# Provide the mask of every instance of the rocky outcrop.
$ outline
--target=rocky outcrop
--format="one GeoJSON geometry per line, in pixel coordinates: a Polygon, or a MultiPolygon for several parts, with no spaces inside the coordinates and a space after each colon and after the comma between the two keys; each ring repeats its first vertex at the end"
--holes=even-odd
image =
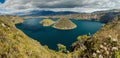
{"type": "Polygon", "coordinates": [[[53,20],[49,19],[42,19],[44,20],[40,21],[40,25],[41,24],[44,26],[50,26],[55,23],[53,20]]]}
{"type": "Polygon", "coordinates": [[[71,21],[71,20],[63,18],[59,19],[53,26],[53,28],[64,30],[68,30],[73,29],[77,27],[78,26],[71,21]]]}

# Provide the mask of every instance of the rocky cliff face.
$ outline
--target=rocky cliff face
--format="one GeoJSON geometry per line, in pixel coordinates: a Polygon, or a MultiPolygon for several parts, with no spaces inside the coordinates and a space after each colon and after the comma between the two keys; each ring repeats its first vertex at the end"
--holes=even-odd
{"type": "Polygon", "coordinates": [[[82,19],[96,19],[101,15],[93,14],[76,14],[74,15],[70,15],[70,18],[79,19],[77,20],[82,19]]]}
{"type": "Polygon", "coordinates": [[[116,13],[112,12],[114,13],[109,12],[111,13],[107,12],[109,13],[98,13],[84,14],[74,14],[63,16],[62,17],[73,19],[80,20],[93,20],[107,23],[108,22],[112,20],[115,16],[115,15],[119,15],[119,12],[116,13]]]}

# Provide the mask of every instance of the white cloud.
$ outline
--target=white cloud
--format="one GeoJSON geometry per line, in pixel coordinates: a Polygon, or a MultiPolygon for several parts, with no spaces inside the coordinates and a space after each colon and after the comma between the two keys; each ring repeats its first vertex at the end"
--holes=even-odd
{"type": "Polygon", "coordinates": [[[109,9],[120,8],[120,0],[5,0],[7,1],[3,4],[0,4],[0,8],[8,10],[10,10],[9,14],[10,13],[20,12],[24,12],[28,11],[26,12],[36,9],[42,10],[46,10],[61,11],[69,11],[84,12],[90,12],[98,10],[104,10],[109,9]]]}

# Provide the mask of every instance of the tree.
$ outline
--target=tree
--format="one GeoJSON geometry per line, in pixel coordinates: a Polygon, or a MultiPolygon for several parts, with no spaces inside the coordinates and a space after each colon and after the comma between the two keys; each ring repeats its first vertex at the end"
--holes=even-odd
{"type": "Polygon", "coordinates": [[[90,38],[90,36],[84,35],[83,36],[79,36],[78,35],[77,40],[82,43],[84,41],[89,38],[90,38]]]}
{"type": "Polygon", "coordinates": [[[59,53],[60,52],[62,52],[66,53],[67,51],[66,46],[65,46],[62,44],[57,44],[58,48],[59,53]]]}

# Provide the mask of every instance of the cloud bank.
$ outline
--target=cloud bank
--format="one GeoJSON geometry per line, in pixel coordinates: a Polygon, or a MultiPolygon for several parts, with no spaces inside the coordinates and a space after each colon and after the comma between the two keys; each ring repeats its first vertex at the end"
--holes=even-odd
{"type": "Polygon", "coordinates": [[[5,3],[1,4],[0,5],[0,12],[10,13],[21,12],[28,12],[32,10],[37,10],[35,9],[40,10],[45,10],[60,11],[68,11],[83,12],[92,12],[97,10],[101,10],[114,9],[119,9],[120,7],[120,0],[6,0],[5,3]],[[3,10],[4,8],[4,12],[3,10]],[[5,11],[6,10],[8,11],[5,11]]]}

